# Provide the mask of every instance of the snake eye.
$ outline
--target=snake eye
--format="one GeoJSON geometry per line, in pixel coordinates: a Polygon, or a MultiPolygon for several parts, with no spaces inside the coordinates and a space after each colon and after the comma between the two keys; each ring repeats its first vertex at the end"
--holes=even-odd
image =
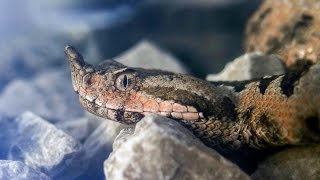
{"type": "Polygon", "coordinates": [[[116,88],[120,90],[121,91],[126,91],[130,90],[134,87],[135,83],[135,76],[133,74],[129,73],[123,73],[119,75],[116,80],[116,88]]]}

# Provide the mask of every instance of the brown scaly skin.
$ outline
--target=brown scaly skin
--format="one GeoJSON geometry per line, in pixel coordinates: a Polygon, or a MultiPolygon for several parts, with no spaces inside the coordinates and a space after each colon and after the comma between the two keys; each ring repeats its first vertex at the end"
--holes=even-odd
{"type": "Polygon", "coordinates": [[[245,148],[263,149],[277,146],[301,144],[320,141],[318,120],[320,109],[320,65],[316,64],[284,75],[265,78],[258,81],[253,81],[243,85],[238,85],[236,89],[221,85],[214,85],[208,82],[186,75],[157,70],[149,70],[138,68],[130,68],[111,60],[105,61],[95,68],[85,62],[80,54],[74,48],[66,46],[65,53],[70,63],[73,87],[78,94],[82,105],[87,111],[104,118],[127,124],[134,124],[143,118],[146,114],[155,113],[174,119],[190,129],[193,133],[207,144],[213,147],[235,150],[245,148]]]}

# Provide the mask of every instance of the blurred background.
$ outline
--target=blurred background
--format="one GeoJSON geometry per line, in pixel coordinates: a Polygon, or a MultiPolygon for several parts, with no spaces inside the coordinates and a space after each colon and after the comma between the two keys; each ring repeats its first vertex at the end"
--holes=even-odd
{"type": "Polygon", "coordinates": [[[186,72],[203,79],[207,74],[219,72],[227,62],[239,56],[243,53],[242,43],[244,34],[245,25],[249,17],[260,4],[262,0],[89,0],[0,0],[0,114],[16,116],[27,110],[31,111],[53,123],[65,121],[83,116],[84,110],[80,107],[77,95],[73,92],[71,83],[69,65],[63,52],[66,45],[71,45],[77,48],[89,63],[95,64],[107,59],[113,58],[131,66],[136,60],[139,65],[151,64],[151,67],[186,72]]]}
{"type": "Polygon", "coordinates": [[[204,78],[206,74],[221,70],[225,63],[240,55],[243,51],[242,46],[243,33],[246,21],[262,0],[93,0],[89,1],[85,0],[0,0],[0,11],[0,91],[12,79],[18,77],[26,78],[31,77],[40,72],[46,71],[50,67],[61,67],[67,64],[64,58],[63,47],[68,44],[77,47],[84,55],[89,62],[94,63],[117,56],[143,39],[150,40],[173,55],[189,68],[190,72],[196,76],[204,78]]]}
{"type": "MultiPolygon", "coordinates": [[[[0,123],[0,127],[3,131],[0,135],[0,159],[8,159],[22,161],[20,152],[26,153],[25,159],[31,159],[38,163],[38,153],[47,147],[45,142],[39,142],[32,137],[42,137],[48,127],[53,128],[53,135],[58,132],[56,127],[81,144],[87,156],[81,156],[82,150],[75,149],[74,165],[78,166],[77,160],[84,160],[86,167],[72,169],[63,160],[59,161],[53,166],[52,162],[57,162],[45,153],[42,160],[49,162],[44,164],[52,167],[58,167],[58,175],[65,176],[71,179],[81,175],[80,179],[104,179],[103,162],[112,150],[112,142],[120,129],[120,125],[108,125],[109,129],[104,126],[110,121],[98,120],[86,114],[79,104],[78,96],[73,92],[69,66],[64,54],[64,47],[71,44],[82,53],[86,61],[93,64],[98,63],[105,59],[113,58],[120,60],[139,61],[140,65],[153,64],[153,67],[168,70],[180,68],[181,72],[186,72],[203,79],[207,74],[219,72],[227,62],[239,56],[244,52],[242,47],[245,25],[249,17],[257,8],[262,0],[89,0],[0,0],[0,118],[5,115],[16,117],[28,110],[35,114],[30,118],[21,118],[16,121],[3,119],[0,123]],[[27,133],[20,129],[31,122],[36,128],[26,128],[27,133]],[[37,158],[29,157],[29,150],[34,154],[37,158]],[[12,145],[18,146],[19,152],[16,152],[12,145]],[[38,115],[45,119],[37,119],[38,115]]],[[[65,146],[53,144],[53,149],[48,152],[59,152],[65,146]]],[[[55,136],[51,136],[53,143],[57,141],[55,136]]],[[[47,171],[55,173],[56,168],[47,171]]]]}

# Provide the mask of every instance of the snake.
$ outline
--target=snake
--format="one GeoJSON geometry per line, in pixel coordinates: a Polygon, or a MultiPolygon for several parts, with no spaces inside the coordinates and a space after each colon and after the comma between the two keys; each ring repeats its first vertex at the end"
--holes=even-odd
{"type": "Polygon", "coordinates": [[[290,145],[300,145],[320,142],[319,122],[320,112],[320,64],[311,64],[306,63],[281,75],[265,77],[248,81],[230,82],[210,82],[188,75],[159,70],[128,67],[114,60],[106,60],[94,66],[86,62],[83,57],[74,47],[66,46],[64,51],[70,66],[73,89],[79,96],[80,103],[86,111],[103,118],[125,124],[135,124],[150,114],[157,114],[178,122],[187,128],[198,138],[210,147],[235,150],[239,150],[247,148],[259,150],[290,145]]]}

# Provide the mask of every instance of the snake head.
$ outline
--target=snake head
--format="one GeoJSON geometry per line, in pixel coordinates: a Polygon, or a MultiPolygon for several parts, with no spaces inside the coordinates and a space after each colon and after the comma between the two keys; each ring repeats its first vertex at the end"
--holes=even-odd
{"type": "Polygon", "coordinates": [[[86,62],[84,60],[80,53],[68,45],[65,49],[66,56],[70,63],[72,82],[74,90],[79,94],[80,103],[87,111],[104,118],[127,124],[132,124],[137,122],[147,114],[154,113],[175,119],[180,119],[193,121],[198,120],[204,116],[203,112],[207,112],[213,104],[206,96],[211,97],[215,94],[219,94],[219,92],[212,92],[213,88],[203,81],[189,76],[160,70],[150,70],[139,68],[131,68],[113,60],[106,60],[94,67],[86,62]]]}
{"type": "Polygon", "coordinates": [[[130,101],[134,96],[140,85],[136,80],[136,73],[122,64],[112,60],[107,60],[95,67],[85,62],[82,56],[75,48],[66,45],[65,50],[66,57],[69,61],[70,65],[73,89],[79,94],[79,99],[82,106],[89,112],[101,117],[128,124],[134,123],[140,120],[144,115],[141,113],[143,108],[135,104],[130,101]]]}

